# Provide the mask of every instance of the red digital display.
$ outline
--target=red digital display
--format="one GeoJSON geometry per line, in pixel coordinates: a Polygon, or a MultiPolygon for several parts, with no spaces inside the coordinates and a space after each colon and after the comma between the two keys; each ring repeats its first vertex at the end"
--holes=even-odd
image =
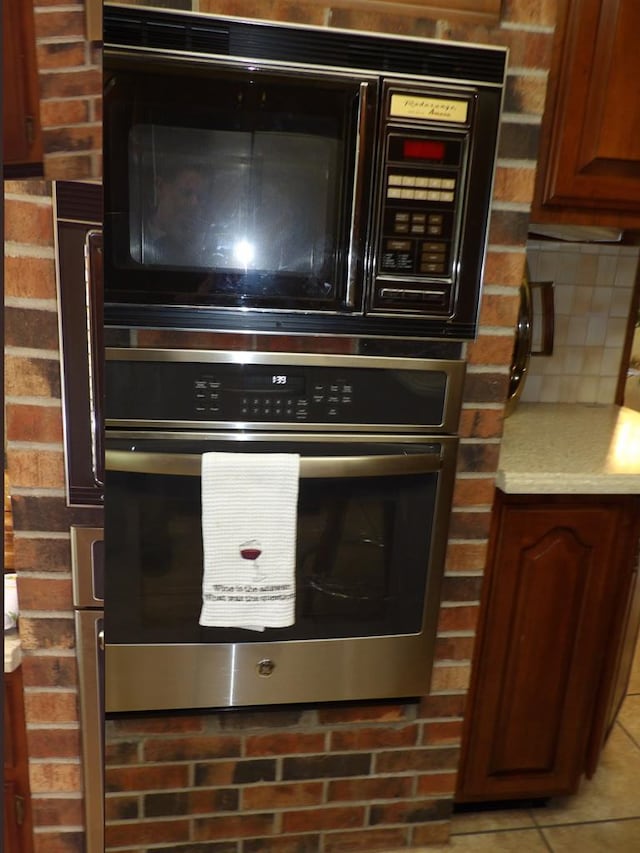
{"type": "Polygon", "coordinates": [[[445,143],[440,141],[427,140],[405,139],[403,142],[403,158],[436,161],[442,161],[445,155],[445,143]]]}

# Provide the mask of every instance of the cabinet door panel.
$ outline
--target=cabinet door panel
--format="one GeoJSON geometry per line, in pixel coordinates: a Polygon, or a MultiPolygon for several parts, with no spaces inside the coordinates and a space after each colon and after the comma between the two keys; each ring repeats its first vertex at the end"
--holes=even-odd
{"type": "Polygon", "coordinates": [[[640,30],[640,4],[635,0],[570,0],[566,22],[557,46],[549,98],[549,115],[545,117],[540,174],[534,219],[553,219],[556,212],[566,221],[570,221],[570,211],[590,213],[594,222],[632,227],[640,224],[640,53],[637,46],[637,34],[640,30]]]}
{"type": "Polygon", "coordinates": [[[462,801],[552,796],[574,792],[582,775],[603,673],[603,664],[621,589],[628,589],[628,571],[622,569],[628,514],[617,506],[570,503],[498,503],[492,536],[492,555],[482,613],[460,776],[458,799],[462,801]]]}
{"type": "Polygon", "coordinates": [[[19,177],[41,173],[42,141],[39,116],[39,99],[32,4],[16,0],[3,0],[2,61],[4,85],[3,90],[3,160],[5,167],[18,167],[7,170],[5,177],[19,177]],[[24,168],[29,165],[36,167],[32,171],[24,168]]]}

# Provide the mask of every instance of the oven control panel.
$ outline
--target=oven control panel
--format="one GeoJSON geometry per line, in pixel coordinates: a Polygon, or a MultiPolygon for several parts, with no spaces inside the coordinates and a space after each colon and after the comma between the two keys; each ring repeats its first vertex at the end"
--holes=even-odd
{"type": "Polygon", "coordinates": [[[238,415],[244,420],[273,421],[307,421],[312,411],[316,420],[320,417],[329,421],[338,419],[347,421],[350,417],[350,410],[354,405],[353,382],[345,377],[323,381],[313,381],[310,389],[301,374],[295,371],[281,369],[278,373],[257,373],[244,377],[242,389],[227,385],[218,376],[198,378],[194,382],[194,412],[198,415],[238,415]]]}
{"type": "Polygon", "coordinates": [[[459,397],[464,367],[463,362],[429,362],[431,369],[418,370],[419,360],[403,359],[380,359],[386,366],[371,366],[368,357],[291,356],[291,363],[272,360],[270,355],[263,364],[258,353],[256,363],[236,363],[232,353],[219,361],[155,360],[144,358],[106,360],[105,371],[106,393],[106,421],[111,426],[123,425],[192,427],[204,424],[229,428],[243,428],[273,425],[310,428],[328,425],[346,425],[377,429],[402,425],[422,428],[451,429],[451,423],[445,426],[448,411],[459,397]]]}

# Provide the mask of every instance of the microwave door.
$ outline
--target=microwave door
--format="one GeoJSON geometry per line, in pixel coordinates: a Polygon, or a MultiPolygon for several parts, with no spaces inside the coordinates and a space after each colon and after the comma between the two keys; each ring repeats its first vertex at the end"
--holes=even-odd
{"type": "Polygon", "coordinates": [[[106,304],[127,303],[293,312],[363,311],[364,251],[372,191],[370,178],[377,83],[352,78],[293,75],[282,72],[266,72],[256,79],[239,69],[194,68],[176,82],[166,64],[149,62],[142,68],[112,71],[105,107],[108,120],[107,149],[118,139],[127,140],[124,157],[110,157],[105,220],[106,245],[105,270],[106,304]],[[186,85],[191,93],[187,101],[183,98],[186,85]]]}

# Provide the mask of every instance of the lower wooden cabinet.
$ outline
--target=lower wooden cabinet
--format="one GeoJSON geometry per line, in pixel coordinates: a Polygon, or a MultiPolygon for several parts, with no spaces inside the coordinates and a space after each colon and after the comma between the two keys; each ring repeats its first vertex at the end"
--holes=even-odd
{"type": "Polygon", "coordinates": [[[25,724],[22,677],[22,669],[18,668],[12,672],[4,674],[4,717],[3,721],[4,781],[4,811],[3,844],[2,850],[6,853],[33,853],[31,804],[29,791],[27,750],[25,724]]]}
{"type": "Polygon", "coordinates": [[[541,798],[574,793],[583,774],[591,775],[627,684],[637,631],[638,607],[634,595],[640,521],[640,499],[633,496],[509,496],[496,492],[489,556],[464,734],[457,802],[541,798]]]}

